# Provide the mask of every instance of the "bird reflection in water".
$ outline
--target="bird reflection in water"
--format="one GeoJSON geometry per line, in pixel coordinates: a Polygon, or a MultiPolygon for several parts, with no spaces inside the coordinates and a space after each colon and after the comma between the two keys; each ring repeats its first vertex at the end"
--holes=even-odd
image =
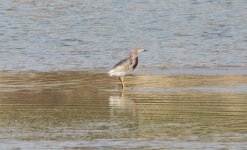
{"type": "Polygon", "coordinates": [[[130,97],[125,96],[123,90],[122,90],[120,95],[118,96],[110,96],[108,100],[109,101],[109,105],[111,108],[111,113],[112,117],[113,117],[120,113],[122,114],[122,113],[126,114],[127,112],[127,114],[132,116],[136,116],[136,106],[134,101],[130,99],[130,97]]]}

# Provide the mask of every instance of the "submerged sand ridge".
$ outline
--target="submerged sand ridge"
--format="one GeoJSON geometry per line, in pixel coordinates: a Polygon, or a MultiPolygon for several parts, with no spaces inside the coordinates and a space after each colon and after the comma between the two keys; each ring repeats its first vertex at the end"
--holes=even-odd
{"type": "Polygon", "coordinates": [[[65,147],[74,149],[76,147],[87,148],[90,141],[92,148],[98,148],[104,146],[112,148],[122,147],[126,148],[137,147],[148,147],[147,143],[155,147],[160,147],[177,148],[183,141],[183,147],[193,150],[195,142],[201,149],[206,147],[209,149],[229,147],[241,148],[246,144],[247,136],[246,120],[247,111],[247,75],[134,75],[126,77],[126,88],[122,92],[118,79],[109,77],[105,74],[83,71],[66,71],[64,72],[21,72],[17,73],[1,72],[0,77],[0,139],[6,143],[11,142],[11,146],[8,144],[0,144],[6,148],[26,148],[34,146],[43,147],[42,143],[46,143],[49,148],[58,147],[62,149],[65,147]],[[71,141],[65,145],[61,141],[71,141]],[[113,141],[119,141],[118,145],[113,141]],[[91,144],[97,141],[97,145],[91,144]],[[35,141],[43,141],[38,143],[35,141]],[[123,143],[130,143],[127,145],[123,143]]]}

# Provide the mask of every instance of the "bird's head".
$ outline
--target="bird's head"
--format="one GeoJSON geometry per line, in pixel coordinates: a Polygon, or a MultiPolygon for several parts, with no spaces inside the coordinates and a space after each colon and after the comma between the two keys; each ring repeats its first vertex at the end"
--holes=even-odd
{"type": "Polygon", "coordinates": [[[130,57],[134,57],[132,56],[136,57],[139,53],[146,51],[147,51],[147,50],[139,48],[134,48],[136,49],[132,49],[129,54],[130,57]]]}

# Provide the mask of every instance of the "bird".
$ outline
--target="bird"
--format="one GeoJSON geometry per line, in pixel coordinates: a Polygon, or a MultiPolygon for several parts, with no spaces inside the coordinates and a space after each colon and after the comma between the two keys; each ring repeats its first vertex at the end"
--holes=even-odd
{"type": "Polygon", "coordinates": [[[119,81],[120,80],[122,86],[122,90],[125,86],[123,78],[125,75],[131,71],[132,71],[137,67],[138,63],[138,54],[142,52],[147,51],[146,49],[139,48],[135,48],[131,50],[129,54],[129,57],[124,59],[120,61],[109,71],[108,72],[109,76],[112,77],[118,77],[119,81]]]}

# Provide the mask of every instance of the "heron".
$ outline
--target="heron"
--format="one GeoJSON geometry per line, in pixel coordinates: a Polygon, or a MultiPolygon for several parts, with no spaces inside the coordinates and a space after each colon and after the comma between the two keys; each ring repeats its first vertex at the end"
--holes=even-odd
{"type": "Polygon", "coordinates": [[[137,67],[138,63],[138,54],[144,51],[148,51],[147,50],[139,48],[134,48],[136,49],[132,49],[129,54],[129,57],[122,60],[117,63],[108,73],[110,76],[110,77],[117,76],[120,81],[122,86],[122,90],[125,87],[123,78],[128,72],[132,71],[137,67]]]}

